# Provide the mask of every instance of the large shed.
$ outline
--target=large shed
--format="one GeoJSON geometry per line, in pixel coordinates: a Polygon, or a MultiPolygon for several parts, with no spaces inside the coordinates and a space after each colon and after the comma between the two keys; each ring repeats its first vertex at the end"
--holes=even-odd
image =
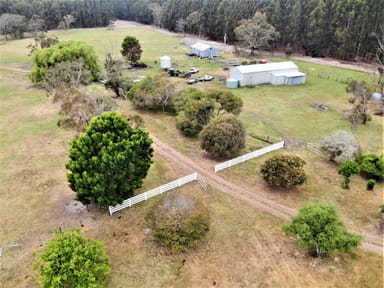
{"type": "Polygon", "coordinates": [[[219,51],[218,49],[207,44],[206,44],[199,42],[194,43],[196,44],[191,45],[191,53],[201,58],[214,57],[218,57],[219,55],[219,51]]]}
{"type": "Polygon", "coordinates": [[[230,69],[229,77],[235,79],[239,81],[239,86],[255,86],[261,84],[286,85],[293,85],[304,84],[306,75],[303,73],[299,72],[298,68],[293,62],[289,61],[287,62],[283,62],[263,64],[247,65],[237,66],[230,69]]]}

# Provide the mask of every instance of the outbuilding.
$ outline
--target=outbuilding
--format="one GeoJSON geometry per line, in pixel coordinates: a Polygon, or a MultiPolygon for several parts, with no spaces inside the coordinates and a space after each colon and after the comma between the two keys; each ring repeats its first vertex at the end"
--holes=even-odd
{"type": "Polygon", "coordinates": [[[191,45],[191,54],[195,55],[201,58],[216,57],[220,56],[219,55],[219,51],[218,49],[207,44],[206,44],[199,42],[194,43],[196,44],[191,45]]]}
{"type": "Polygon", "coordinates": [[[230,70],[229,77],[238,80],[241,87],[246,86],[254,86],[262,84],[285,85],[293,85],[304,84],[306,76],[305,74],[300,72],[297,66],[293,62],[290,61],[286,62],[281,62],[264,64],[244,65],[233,67],[230,70]]]}

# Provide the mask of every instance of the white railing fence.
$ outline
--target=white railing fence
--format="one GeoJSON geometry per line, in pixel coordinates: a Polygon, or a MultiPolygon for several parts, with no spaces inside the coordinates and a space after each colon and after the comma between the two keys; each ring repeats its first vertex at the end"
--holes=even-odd
{"type": "Polygon", "coordinates": [[[258,150],[249,153],[230,160],[228,161],[217,164],[214,168],[216,172],[244,162],[249,160],[253,158],[255,158],[270,152],[280,149],[284,147],[284,141],[279,142],[258,150]]]}
{"type": "Polygon", "coordinates": [[[208,186],[202,177],[196,172],[168,183],[135,196],[130,198],[126,200],[121,204],[114,206],[109,206],[109,214],[111,215],[114,213],[131,206],[168,191],[194,181],[198,181],[198,182],[205,191],[207,191],[208,186]]]}

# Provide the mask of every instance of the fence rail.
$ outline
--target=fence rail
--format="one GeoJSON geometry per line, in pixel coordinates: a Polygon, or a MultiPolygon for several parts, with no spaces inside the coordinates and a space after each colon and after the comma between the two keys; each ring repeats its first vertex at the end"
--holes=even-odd
{"type": "Polygon", "coordinates": [[[130,198],[126,200],[121,204],[114,206],[109,206],[109,214],[112,215],[112,214],[128,207],[130,207],[136,204],[163,193],[191,182],[196,181],[200,184],[205,191],[206,191],[208,187],[206,183],[202,177],[196,172],[168,183],[135,196],[130,198]]]}
{"type": "Polygon", "coordinates": [[[305,147],[307,150],[312,152],[318,155],[319,156],[324,156],[323,152],[320,147],[320,146],[313,143],[306,143],[305,147]]]}
{"type": "Polygon", "coordinates": [[[230,160],[216,165],[214,169],[215,169],[215,173],[216,172],[244,162],[256,157],[258,157],[267,153],[280,149],[284,147],[284,141],[282,141],[263,148],[249,153],[230,160]]]}

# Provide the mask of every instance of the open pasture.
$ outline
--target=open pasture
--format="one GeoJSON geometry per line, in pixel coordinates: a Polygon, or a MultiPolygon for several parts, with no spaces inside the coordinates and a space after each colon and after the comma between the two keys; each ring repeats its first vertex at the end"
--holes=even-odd
{"type": "MultiPolygon", "coordinates": [[[[4,248],[1,258],[1,284],[5,287],[28,287],[31,278],[32,252],[41,250],[44,242],[52,236],[52,228],[80,226],[86,235],[103,241],[111,258],[112,273],[109,287],[214,287],[277,287],[284,283],[284,287],[383,287],[382,257],[359,250],[353,255],[335,255],[320,261],[307,256],[306,251],[299,248],[293,239],[284,235],[280,228],[282,221],[212,188],[205,193],[195,184],[171,193],[190,193],[202,199],[210,210],[212,222],[209,236],[198,249],[179,255],[171,255],[165,250],[154,245],[145,234],[145,211],[152,200],[122,212],[112,218],[104,211],[91,207],[89,211],[72,201],[74,194],[67,186],[65,164],[73,133],[56,127],[58,107],[47,99],[44,91],[32,86],[25,72],[30,66],[27,46],[32,39],[5,42],[1,47],[0,92],[0,168],[0,247],[4,248]],[[18,243],[23,246],[19,247],[8,246],[18,243]]],[[[295,61],[301,70],[310,72],[305,85],[292,87],[270,85],[232,90],[244,100],[244,107],[240,117],[246,128],[248,144],[246,150],[258,148],[264,145],[249,135],[256,134],[290,139],[294,143],[312,142],[318,143],[321,138],[339,129],[350,130],[355,134],[365,152],[379,152],[383,151],[382,134],[382,118],[375,116],[368,125],[353,129],[344,117],[344,110],[350,108],[344,84],[330,79],[317,77],[318,72],[337,77],[356,78],[372,77],[364,73],[295,61]],[[318,111],[309,106],[314,102],[328,105],[331,111],[318,111]]],[[[374,191],[365,191],[365,182],[357,176],[352,177],[351,190],[345,191],[340,186],[342,179],[337,173],[337,168],[325,160],[293,144],[292,150],[308,162],[305,168],[309,178],[305,185],[290,192],[273,191],[264,185],[258,172],[260,165],[267,156],[219,173],[226,178],[253,191],[288,206],[296,208],[309,201],[333,203],[353,230],[379,234],[375,222],[381,218],[378,207],[381,203],[383,184],[379,182],[374,191]]],[[[165,35],[146,27],[133,27],[125,29],[107,30],[103,28],[51,32],[61,40],[79,40],[92,44],[99,55],[101,66],[107,51],[118,57],[122,40],[127,34],[138,37],[144,52],[141,60],[152,67],[148,69],[125,73],[135,76],[160,74],[159,56],[170,55],[181,69],[200,67],[200,74],[225,75],[220,61],[202,60],[185,56],[189,48],[180,43],[181,38],[165,35]]],[[[191,140],[181,136],[176,127],[173,115],[137,111],[127,101],[117,100],[120,112],[140,114],[145,121],[146,129],[174,148],[196,161],[215,163],[201,152],[197,139],[191,140]]],[[[155,154],[154,163],[139,193],[182,176],[178,169],[155,154]]],[[[210,86],[224,87],[224,82],[215,80],[209,83],[199,83],[195,87],[203,89],[210,86]]],[[[180,87],[186,86],[184,79],[169,78],[180,87]]],[[[234,55],[223,55],[230,58],[234,55]]]]}

